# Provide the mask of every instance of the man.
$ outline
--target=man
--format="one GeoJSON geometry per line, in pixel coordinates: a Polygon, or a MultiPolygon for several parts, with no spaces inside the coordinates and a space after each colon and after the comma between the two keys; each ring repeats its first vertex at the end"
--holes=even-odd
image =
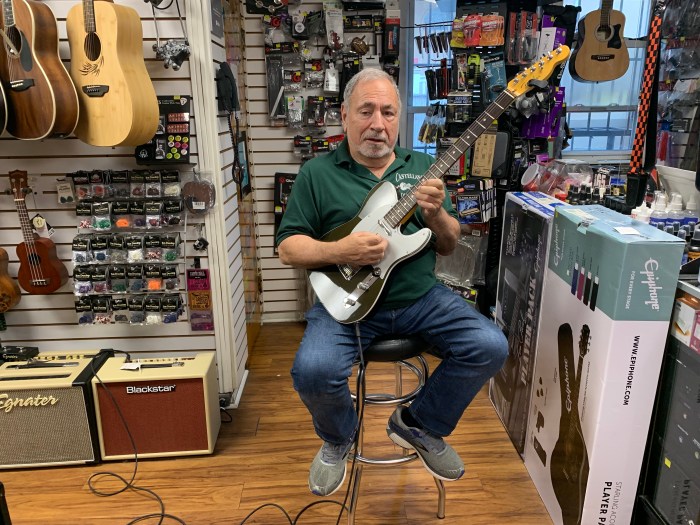
{"type": "MultiPolygon", "coordinates": [[[[377,335],[415,333],[434,345],[442,360],[410,407],[398,407],[387,424],[388,437],[404,448],[414,448],[430,473],[443,480],[456,480],[464,474],[464,462],[442,438],[451,434],[466,408],[483,384],[501,368],[507,354],[507,342],[500,330],[437,280],[434,274],[436,254],[447,255],[454,250],[461,229],[441,179],[429,179],[415,193],[418,209],[402,229],[407,235],[427,226],[433,233],[429,246],[395,268],[388,278],[382,297],[358,326],[338,323],[319,302],[306,313],[307,326],[292,368],[294,386],[312,416],[316,433],[324,442],[310,467],[309,489],[321,497],[334,493],[344,481],[348,456],[358,423],[347,381],[358,353],[358,333],[362,348],[366,348],[377,335]]],[[[355,266],[376,265],[382,260],[390,240],[376,233],[356,231],[335,242],[319,241],[324,234],[355,217],[368,193],[379,181],[390,181],[403,196],[432,165],[432,156],[396,147],[401,104],[397,86],[389,75],[377,69],[365,69],[348,81],[341,110],[342,123],[346,138],[335,152],[309,161],[299,171],[277,236],[279,256],[283,263],[306,269],[343,264],[355,266]]]]}

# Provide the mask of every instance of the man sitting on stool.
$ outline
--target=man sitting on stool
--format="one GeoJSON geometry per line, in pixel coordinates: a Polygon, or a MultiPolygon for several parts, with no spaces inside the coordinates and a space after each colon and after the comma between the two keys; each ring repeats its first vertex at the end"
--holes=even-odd
{"type": "MultiPolygon", "coordinates": [[[[428,471],[441,480],[456,480],[464,474],[464,464],[456,452],[442,439],[454,430],[463,413],[483,384],[500,369],[508,353],[507,340],[498,328],[449,289],[438,283],[434,273],[436,254],[447,255],[453,251],[461,230],[441,179],[428,179],[414,191],[418,209],[402,228],[407,235],[426,227],[433,232],[428,246],[396,267],[389,277],[379,301],[359,325],[361,345],[365,349],[376,336],[390,334],[419,335],[432,345],[442,360],[410,407],[399,406],[389,419],[386,433],[399,446],[415,449],[428,471]]],[[[391,77],[379,69],[364,69],[346,84],[341,112],[345,139],[334,152],[308,161],[299,171],[277,235],[279,255],[282,263],[310,270],[330,265],[375,266],[383,259],[390,241],[378,233],[356,231],[335,242],[319,241],[326,233],[356,216],[370,190],[381,181],[391,181],[401,196],[411,190],[435,160],[429,155],[396,147],[401,107],[399,90],[391,77]]],[[[316,433],[324,442],[310,467],[309,486],[312,493],[326,497],[338,490],[345,477],[347,460],[358,423],[348,383],[359,350],[355,325],[337,322],[319,302],[306,313],[307,326],[291,371],[295,389],[312,416],[316,433]]]]}

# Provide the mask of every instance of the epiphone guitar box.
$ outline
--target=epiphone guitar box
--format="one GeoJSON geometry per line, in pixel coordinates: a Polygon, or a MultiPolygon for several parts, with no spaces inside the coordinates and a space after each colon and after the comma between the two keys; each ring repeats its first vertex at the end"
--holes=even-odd
{"type": "Polygon", "coordinates": [[[555,209],[565,203],[540,192],[508,192],[505,203],[496,300],[496,322],[508,339],[509,354],[504,365],[489,383],[489,396],[517,451],[523,453],[532,382],[542,294],[547,261],[550,232],[555,209]]]}
{"type": "Polygon", "coordinates": [[[134,448],[115,404],[118,406],[132,437],[139,457],[153,457],[212,454],[221,424],[219,411],[218,388],[214,353],[200,353],[193,357],[182,357],[143,359],[127,363],[125,358],[120,357],[109,359],[92,383],[94,394],[100,452],[103,460],[130,459],[134,457],[134,448]]]}
{"type": "Polygon", "coordinates": [[[672,236],[614,211],[597,206],[558,207],[553,222],[543,296],[524,456],[525,464],[555,524],[574,525],[609,525],[630,523],[669,324],[684,245],[672,236]]]}
{"type": "Polygon", "coordinates": [[[43,352],[34,358],[26,361],[9,361],[0,366],[0,468],[19,468],[93,463],[99,460],[92,394],[90,382],[94,375],[108,358],[109,353],[88,352],[72,354],[61,352],[43,352]]]}

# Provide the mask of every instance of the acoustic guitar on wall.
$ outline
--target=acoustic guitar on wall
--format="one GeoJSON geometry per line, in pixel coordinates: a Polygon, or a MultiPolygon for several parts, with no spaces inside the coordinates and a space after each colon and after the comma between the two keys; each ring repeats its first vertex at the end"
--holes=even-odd
{"type": "Polygon", "coordinates": [[[55,244],[52,240],[35,235],[29,218],[25,200],[25,196],[29,191],[27,171],[16,170],[9,173],[10,184],[16,208],[18,213],[24,241],[17,246],[16,251],[20,264],[17,278],[22,289],[31,294],[51,294],[67,282],[69,276],[68,271],[63,263],[57,256],[55,244]]]}
{"type": "Polygon", "coordinates": [[[80,103],[80,118],[75,133],[82,141],[95,146],[136,146],[147,142],[155,135],[159,120],[159,108],[156,94],[144,62],[141,19],[134,9],[104,0],[83,0],[81,4],[74,5],[68,13],[66,23],[71,56],[70,73],[77,90],[80,103]]]}
{"type": "Polygon", "coordinates": [[[5,131],[7,123],[7,106],[6,99],[3,86],[2,87],[2,82],[0,79],[0,135],[5,131]]]}
{"type": "Polygon", "coordinates": [[[78,121],[78,101],[75,88],[60,58],[58,51],[58,33],[56,19],[48,5],[35,0],[0,0],[5,37],[0,48],[0,80],[3,86],[7,103],[7,131],[18,139],[36,140],[52,137],[64,137],[72,133],[78,121]]]}
{"type": "Polygon", "coordinates": [[[21,299],[21,293],[17,282],[8,275],[8,253],[2,248],[0,248],[0,332],[6,328],[4,314],[19,303],[21,299]]]}
{"type": "Polygon", "coordinates": [[[569,71],[574,79],[584,82],[596,82],[609,81],[622,77],[629,67],[629,54],[623,35],[624,31],[625,17],[622,12],[612,9],[613,0],[601,0],[601,9],[590,12],[579,21],[578,28],[578,40],[569,62],[569,71]]]}

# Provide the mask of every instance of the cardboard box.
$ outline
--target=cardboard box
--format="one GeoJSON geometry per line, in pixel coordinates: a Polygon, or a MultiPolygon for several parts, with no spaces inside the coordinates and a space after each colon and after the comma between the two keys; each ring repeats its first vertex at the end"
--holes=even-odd
{"type": "Polygon", "coordinates": [[[566,204],[540,192],[513,192],[506,195],[502,238],[500,255],[496,304],[496,322],[508,338],[509,354],[503,367],[489,383],[489,396],[517,451],[523,453],[531,388],[542,291],[548,251],[550,230],[556,207],[566,204]]]}
{"type": "Polygon", "coordinates": [[[668,234],[608,209],[596,206],[558,207],[553,222],[533,380],[535,389],[532,396],[524,455],[525,464],[555,524],[617,525],[630,523],[674,298],[684,244],[668,234]]]}
{"type": "Polygon", "coordinates": [[[700,312],[700,300],[685,292],[679,292],[675,301],[670,334],[681,341],[685,345],[690,346],[692,337],[694,334],[700,312]]]}

